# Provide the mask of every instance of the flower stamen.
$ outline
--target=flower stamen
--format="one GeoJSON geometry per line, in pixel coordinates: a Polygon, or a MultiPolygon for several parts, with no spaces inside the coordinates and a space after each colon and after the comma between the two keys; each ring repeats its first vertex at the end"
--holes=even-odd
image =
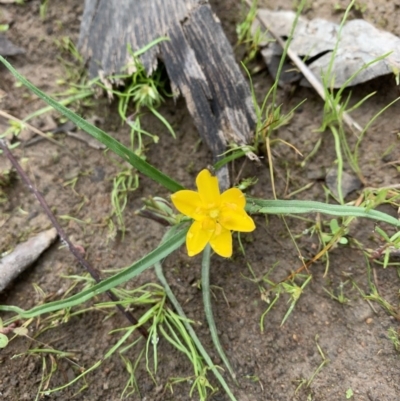
{"type": "Polygon", "coordinates": [[[209,214],[210,218],[215,219],[217,219],[219,215],[219,209],[213,209],[209,211],[209,214]]]}

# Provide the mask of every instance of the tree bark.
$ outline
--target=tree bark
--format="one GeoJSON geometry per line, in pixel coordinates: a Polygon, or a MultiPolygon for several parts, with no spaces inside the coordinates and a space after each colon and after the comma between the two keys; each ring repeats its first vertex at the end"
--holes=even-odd
{"type": "MultiPolygon", "coordinates": [[[[88,62],[89,74],[91,78],[101,75],[106,77],[120,73],[133,62],[129,47],[134,53],[160,37],[167,36],[170,40],[163,41],[151,48],[139,57],[148,74],[154,73],[160,60],[164,63],[173,88],[174,96],[183,95],[201,137],[211,150],[216,161],[226,149],[227,143],[234,143],[240,146],[251,142],[256,119],[249,87],[235,60],[232,48],[225,35],[220,24],[206,1],[191,0],[85,0],[85,7],[81,25],[79,47],[83,55],[88,62]]],[[[229,184],[226,167],[220,174],[226,188],[229,184]]]]}

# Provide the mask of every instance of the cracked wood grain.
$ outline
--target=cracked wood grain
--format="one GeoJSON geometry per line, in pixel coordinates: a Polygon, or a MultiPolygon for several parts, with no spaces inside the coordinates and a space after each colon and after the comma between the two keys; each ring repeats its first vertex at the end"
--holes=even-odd
{"type": "MultiPolygon", "coordinates": [[[[171,40],[161,42],[139,57],[149,75],[155,71],[160,60],[164,63],[175,95],[184,95],[189,112],[192,116],[201,137],[211,150],[215,161],[219,159],[229,143],[244,145],[251,142],[256,119],[249,87],[235,60],[232,48],[223,31],[221,25],[206,1],[194,0],[149,0],[145,1],[137,0],[86,0],[79,41],[79,46],[83,55],[88,62],[89,73],[92,78],[101,74],[105,76],[121,73],[125,67],[133,62],[128,50],[137,51],[161,36],[167,36],[171,40]]],[[[229,186],[228,172],[226,166],[219,174],[223,190],[229,186]]]]}

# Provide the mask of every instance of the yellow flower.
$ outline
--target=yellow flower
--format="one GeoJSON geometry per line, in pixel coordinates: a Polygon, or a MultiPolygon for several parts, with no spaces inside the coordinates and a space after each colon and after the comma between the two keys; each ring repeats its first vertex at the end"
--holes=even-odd
{"type": "Polygon", "coordinates": [[[232,239],[231,230],[245,232],[251,232],[256,228],[253,219],[244,211],[246,200],[242,191],[236,188],[232,188],[220,194],[217,177],[212,176],[208,170],[204,169],[197,175],[196,182],[198,192],[187,190],[182,190],[177,192],[171,196],[172,201],[179,212],[190,217],[194,220],[187,234],[186,243],[189,256],[193,256],[201,252],[209,242],[214,251],[219,255],[223,257],[230,257],[232,254],[232,239]]]}

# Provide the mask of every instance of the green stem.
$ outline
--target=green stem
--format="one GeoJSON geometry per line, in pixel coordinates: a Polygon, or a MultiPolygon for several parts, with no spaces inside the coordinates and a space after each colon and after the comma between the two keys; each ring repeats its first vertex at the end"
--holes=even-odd
{"type": "Polygon", "coordinates": [[[155,270],[157,277],[163,286],[168,297],[177,312],[180,316],[188,332],[200,353],[209,367],[212,371],[217,379],[220,383],[229,397],[233,401],[237,401],[226,382],[213,363],[210,357],[203,346],[189,322],[189,320],[183,310],[180,304],[173,293],[163,273],[161,263],[157,262],[155,265],[155,270]]]}
{"type": "Polygon", "coordinates": [[[201,283],[205,313],[208,323],[213,343],[229,372],[236,383],[236,379],[235,374],[224,351],[219,339],[215,322],[212,311],[211,301],[210,280],[210,246],[211,245],[207,244],[203,252],[202,267],[202,274],[201,283]]]}

